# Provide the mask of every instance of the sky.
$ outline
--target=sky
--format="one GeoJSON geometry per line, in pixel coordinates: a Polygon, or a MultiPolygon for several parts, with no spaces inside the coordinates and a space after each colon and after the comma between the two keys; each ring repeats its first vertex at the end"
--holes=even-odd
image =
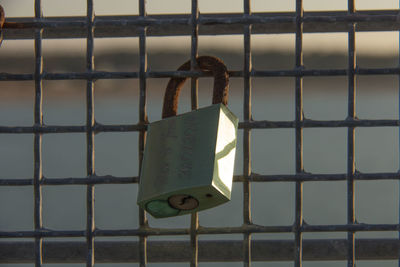
{"type": "MultiPolygon", "coordinates": [[[[398,50],[398,32],[374,32],[372,33],[358,33],[356,37],[357,51],[362,52],[371,52],[383,54],[396,54],[398,50]]],[[[347,52],[347,35],[343,33],[332,34],[304,34],[304,50],[323,50],[329,52],[347,52]]],[[[84,16],[86,11],[86,0],[42,0],[43,12],[44,16],[84,16]]],[[[122,15],[138,13],[138,0],[94,0],[96,15],[122,15]]],[[[191,7],[191,0],[146,0],[147,14],[186,13],[190,13],[191,7]]],[[[254,49],[264,47],[266,43],[271,49],[284,50],[294,49],[294,34],[282,34],[278,35],[253,35],[252,44],[254,49]]],[[[199,0],[199,13],[234,12],[243,12],[243,0],[199,0]]],[[[34,15],[33,6],[34,0],[0,0],[0,4],[5,8],[7,17],[29,17],[34,15]]],[[[295,0],[251,0],[252,12],[285,11],[295,11],[295,0]]],[[[347,0],[304,0],[304,11],[327,10],[347,10],[347,0]]],[[[356,0],[356,9],[360,10],[377,9],[397,9],[399,5],[399,0],[356,0]]],[[[190,37],[165,37],[162,42],[154,41],[149,41],[148,46],[163,47],[167,44],[175,46],[190,46],[190,37]]],[[[200,44],[217,47],[226,48],[227,36],[219,36],[213,37],[201,36],[199,40],[200,44]]],[[[109,49],[111,44],[121,48],[125,46],[132,48],[133,44],[122,40],[114,39],[112,40],[102,40],[98,42],[98,49],[109,49]]],[[[243,48],[242,36],[232,36],[229,49],[235,50],[243,48]]],[[[13,42],[9,49],[20,49],[24,42],[13,42]]],[[[80,42],[70,42],[69,47],[76,50],[81,46],[80,42]]],[[[64,42],[53,40],[55,48],[64,42]]]]}

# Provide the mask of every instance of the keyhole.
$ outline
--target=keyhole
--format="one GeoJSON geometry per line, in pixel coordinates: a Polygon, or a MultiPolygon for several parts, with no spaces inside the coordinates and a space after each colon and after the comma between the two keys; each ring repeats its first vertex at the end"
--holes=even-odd
{"type": "Polygon", "coordinates": [[[193,197],[189,196],[186,196],[188,197],[185,197],[182,199],[180,204],[183,205],[184,205],[186,201],[191,201],[189,200],[193,197]]]}
{"type": "Polygon", "coordinates": [[[189,195],[185,195],[181,194],[183,195],[174,195],[169,198],[168,201],[171,206],[176,209],[183,210],[190,210],[194,209],[198,207],[199,203],[197,199],[189,195]]]}

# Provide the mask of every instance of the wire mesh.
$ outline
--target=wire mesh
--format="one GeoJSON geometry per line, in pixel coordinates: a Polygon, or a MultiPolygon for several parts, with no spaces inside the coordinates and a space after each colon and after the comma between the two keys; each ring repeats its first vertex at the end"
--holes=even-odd
{"type": "Polygon", "coordinates": [[[0,126],[0,134],[18,134],[29,133],[34,135],[34,173],[32,179],[0,179],[0,186],[34,186],[34,231],[0,231],[0,238],[34,238],[34,243],[0,241],[0,262],[34,262],[37,267],[46,262],[63,262],[72,251],[79,251],[70,258],[70,262],[86,262],[86,266],[92,266],[97,262],[137,262],[144,267],[149,262],[190,262],[190,266],[198,266],[198,261],[242,261],[244,266],[251,266],[252,261],[273,261],[280,260],[293,261],[294,266],[302,266],[303,260],[347,260],[347,266],[354,266],[357,259],[398,259],[400,250],[398,239],[372,239],[356,240],[354,233],[372,231],[400,231],[400,224],[374,224],[358,223],[355,219],[355,180],[399,180],[398,172],[361,173],[355,169],[355,128],[360,127],[399,127],[400,123],[398,119],[358,119],[356,115],[356,76],[361,75],[400,75],[400,68],[362,68],[357,66],[355,41],[357,31],[395,31],[400,29],[397,10],[387,10],[355,11],[355,0],[348,0],[348,11],[303,12],[303,0],[296,0],[295,12],[252,13],[250,0],[243,0],[243,14],[199,14],[198,0],[191,0],[191,14],[177,15],[146,15],[146,0],[139,0],[139,16],[94,16],[94,0],[87,0],[87,17],[55,18],[42,17],[42,4],[40,0],[35,0],[35,18],[9,18],[5,24],[5,39],[35,39],[35,71],[31,74],[0,73],[0,81],[35,81],[34,126],[0,126]],[[239,227],[202,227],[197,214],[192,214],[189,228],[155,228],[150,226],[145,212],[141,209],[138,215],[139,225],[138,229],[98,229],[95,224],[94,205],[95,199],[94,188],[100,184],[127,184],[138,183],[139,177],[98,176],[95,172],[94,134],[105,132],[139,132],[139,167],[142,160],[148,123],[146,107],[147,78],[191,77],[191,109],[198,109],[198,78],[209,75],[195,70],[199,35],[243,34],[244,44],[243,70],[230,70],[230,77],[243,77],[243,120],[238,124],[243,133],[243,175],[234,175],[234,182],[243,184],[243,225],[239,227]],[[129,79],[139,79],[140,94],[139,101],[139,123],[133,124],[107,125],[96,122],[94,114],[94,88],[96,79],[129,79]],[[251,130],[256,129],[279,129],[284,128],[295,129],[295,174],[285,175],[266,175],[253,173],[251,162],[251,130]],[[347,173],[323,174],[305,172],[303,166],[303,128],[332,128],[336,127],[347,128],[347,173]],[[43,228],[42,205],[42,189],[44,185],[86,185],[86,230],[51,230],[43,228]],[[54,178],[42,177],[42,135],[56,133],[86,133],[86,177],[54,178]],[[43,124],[43,80],[76,80],[87,80],[86,94],[86,124],[64,126],[43,124]],[[348,103],[347,118],[343,120],[312,120],[303,117],[303,77],[344,76],[348,81],[348,103]],[[303,222],[303,183],[314,181],[347,181],[347,224],[311,225],[303,222]],[[293,225],[267,226],[252,224],[250,185],[255,182],[295,182],[295,219],[293,225]],[[291,121],[252,120],[252,77],[292,77],[295,81],[295,119],[291,121]],[[303,32],[348,32],[348,65],[346,69],[306,69],[303,63],[303,32]],[[95,70],[94,61],[94,41],[96,37],[139,36],[139,72],[108,72],[95,70]],[[252,67],[251,35],[257,34],[284,33],[295,33],[295,65],[293,69],[273,70],[257,70],[252,67]],[[147,66],[147,40],[149,36],[191,35],[191,71],[150,71],[147,66]],[[86,55],[86,68],[85,72],[49,73],[43,71],[42,40],[46,38],[71,38],[85,37],[87,42],[86,55]],[[303,234],[312,232],[347,232],[347,239],[303,240],[303,234]],[[243,234],[243,241],[198,241],[198,235],[243,234]],[[258,233],[294,233],[294,240],[252,240],[252,235],[258,233]],[[139,242],[95,242],[95,237],[118,237],[133,236],[139,237],[139,242]],[[148,236],[174,236],[185,235],[190,236],[190,241],[148,241],[148,236]],[[57,242],[43,242],[43,238],[85,237],[85,242],[64,242],[61,248],[57,242]],[[215,247],[225,250],[224,254],[215,253],[215,247]],[[8,22],[19,22],[18,27],[8,22]]]}

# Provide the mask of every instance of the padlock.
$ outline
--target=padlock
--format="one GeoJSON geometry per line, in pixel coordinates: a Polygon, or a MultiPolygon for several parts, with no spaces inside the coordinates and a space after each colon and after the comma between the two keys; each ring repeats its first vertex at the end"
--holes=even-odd
{"type": "MultiPolygon", "coordinates": [[[[171,78],[165,91],[162,120],[148,124],[148,129],[140,176],[139,191],[137,201],[138,205],[157,218],[168,217],[187,214],[214,207],[230,200],[237,138],[238,118],[226,107],[228,98],[228,84],[229,78],[226,66],[220,59],[208,56],[201,56],[196,59],[200,71],[211,71],[214,77],[213,105],[186,113],[177,116],[177,107],[179,94],[186,78],[171,78]]],[[[178,70],[190,70],[190,60],[181,66],[178,70]]]]}

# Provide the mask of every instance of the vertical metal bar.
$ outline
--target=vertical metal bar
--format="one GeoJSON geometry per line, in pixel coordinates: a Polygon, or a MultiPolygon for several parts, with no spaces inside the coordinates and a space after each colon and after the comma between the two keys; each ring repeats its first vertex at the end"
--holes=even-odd
{"type": "MultiPolygon", "coordinates": [[[[147,86],[146,82],[147,68],[147,53],[146,40],[147,28],[143,26],[140,30],[139,39],[139,57],[140,62],[139,73],[140,93],[139,106],[139,123],[143,124],[147,124],[146,101],[146,90],[147,86]]],[[[140,266],[143,267],[147,266],[147,236],[139,236],[139,248],[140,266]]],[[[140,131],[139,136],[139,173],[140,173],[143,157],[144,149],[146,141],[146,131],[140,131]]],[[[146,214],[143,209],[139,208],[139,224],[142,229],[148,226],[148,222],[146,214]]],[[[139,0],[139,14],[142,18],[146,16],[146,0],[139,0]]]]}
{"type": "MultiPolygon", "coordinates": [[[[41,230],[43,226],[42,211],[42,189],[40,183],[43,177],[42,168],[42,133],[35,133],[34,136],[34,225],[35,231],[41,230]]],[[[36,126],[43,126],[43,98],[42,94],[43,86],[42,80],[43,74],[43,65],[42,42],[43,29],[41,28],[35,30],[35,91],[34,118],[34,122],[36,126]]],[[[35,237],[35,266],[40,267],[43,262],[43,241],[41,237],[35,237]]],[[[42,9],[41,0],[35,0],[35,18],[39,21],[42,17],[42,9]]]]}
{"type": "MultiPolygon", "coordinates": [[[[197,66],[196,59],[198,55],[198,21],[199,15],[198,0],[192,0],[191,19],[192,28],[191,37],[191,70],[194,70],[197,66]]],[[[199,225],[198,212],[191,214],[191,224],[190,239],[192,251],[192,255],[190,265],[192,267],[198,267],[198,239],[197,232],[199,225]]],[[[192,110],[197,109],[198,107],[198,78],[191,78],[191,106],[192,110]]]]}
{"type": "MultiPolygon", "coordinates": [[[[300,123],[303,121],[303,77],[298,75],[295,79],[295,118],[296,122],[295,137],[296,142],[295,143],[296,147],[295,152],[296,170],[296,174],[299,174],[303,172],[303,130],[300,123]]],[[[294,266],[298,267],[302,267],[302,232],[301,230],[303,222],[303,183],[299,181],[296,182],[295,197],[295,224],[294,228],[295,232],[295,262],[294,266]]],[[[303,0],[296,0],[296,30],[295,53],[296,69],[303,69],[303,0]]]]}
{"type": "Polygon", "coordinates": [[[190,238],[190,242],[192,250],[192,255],[190,265],[192,267],[197,267],[198,265],[198,240],[197,231],[199,226],[198,213],[196,212],[191,215],[191,225],[190,238]]]}
{"type": "MultiPolygon", "coordinates": [[[[252,223],[251,216],[251,191],[249,179],[251,172],[251,129],[244,129],[243,144],[243,168],[244,176],[248,178],[243,183],[243,221],[244,225],[248,225],[252,223]]],[[[246,25],[244,28],[244,70],[243,68],[244,76],[244,121],[252,121],[251,100],[251,72],[252,68],[251,55],[251,33],[252,25],[246,25]]],[[[243,258],[244,266],[247,267],[251,266],[251,235],[247,233],[248,234],[244,234],[243,247],[243,258]]],[[[244,0],[244,16],[248,16],[251,15],[251,4],[250,0],[244,0]]]]}
{"type": "MultiPolygon", "coordinates": [[[[192,26],[191,39],[191,70],[194,70],[197,66],[196,57],[197,59],[198,53],[198,30],[199,26],[198,25],[199,11],[198,4],[198,0],[192,0],[191,21],[192,26]]],[[[198,107],[198,79],[196,78],[192,78],[191,81],[191,104],[192,110],[197,109],[198,107]]]]}
{"type": "MultiPolygon", "coordinates": [[[[94,110],[94,81],[88,78],[87,83],[86,108],[87,115],[86,119],[87,133],[87,175],[91,176],[95,174],[94,157],[94,132],[93,130],[95,125],[94,110]]],[[[94,232],[95,228],[94,213],[94,185],[87,185],[87,226],[86,230],[87,248],[87,256],[86,263],[87,267],[94,266],[94,232]]],[[[93,0],[87,0],[87,43],[86,68],[87,72],[94,72],[94,23],[95,17],[93,0]]]]}
{"type": "MultiPolygon", "coordinates": [[[[400,121],[400,75],[398,75],[398,118],[400,121]]],[[[400,226],[400,182],[399,180],[398,191],[399,189],[398,196],[398,223],[400,226]]],[[[397,66],[400,70],[400,30],[398,33],[398,54],[399,52],[398,61],[398,66],[397,66]]],[[[398,142],[399,142],[398,147],[398,151],[400,155],[400,129],[399,127],[399,131],[398,142]]],[[[398,253],[398,267],[400,267],[400,248],[399,246],[398,253]]],[[[398,173],[400,173],[400,158],[399,156],[398,169],[398,173]]],[[[398,233],[398,238],[400,242],[400,230],[398,233]]],[[[399,10],[400,8],[400,0],[399,0],[398,5],[399,10]]]]}
{"type": "MultiPolygon", "coordinates": [[[[348,144],[347,172],[347,224],[355,224],[355,204],[354,185],[355,163],[355,127],[348,127],[348,131],[347,140],[348,144]]],[[[349,25],[348,38],[348,119],[355,119],[356,117],[355,109],[356,81],[355,73],[356,65],[355,31],[356,25],[354,22],[349,25]]],[[[348,231],[348,267],[352,267],[355,266],[355,233],[348,231]]],[[[353,14],[355,11],[355,0],[348,0],[348,13],[353,14]]]]}

